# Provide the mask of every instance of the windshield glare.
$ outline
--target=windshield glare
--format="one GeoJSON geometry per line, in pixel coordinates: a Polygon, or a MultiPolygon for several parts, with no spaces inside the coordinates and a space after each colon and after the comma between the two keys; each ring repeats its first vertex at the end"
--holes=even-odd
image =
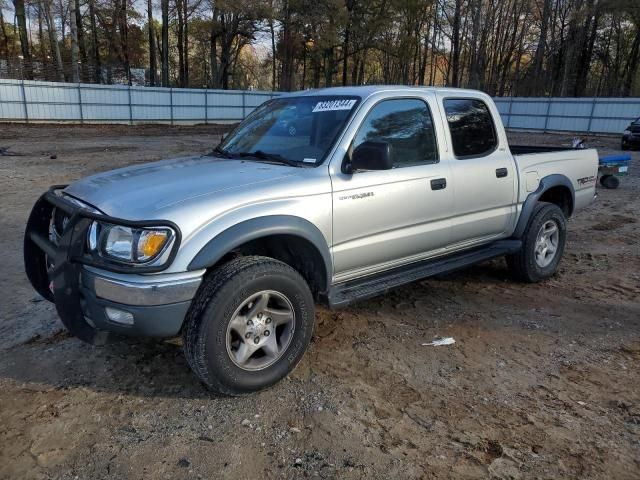
{"type": "Polygon", "coordinates": [[[334,141],[358,103],[358,97],[346,96],[306,96],[278,98],[265,102],[236,127],[220,146],[228,156],[256,153],[278,156],[290,161],[317,165],[323,161],[334,141]]]}

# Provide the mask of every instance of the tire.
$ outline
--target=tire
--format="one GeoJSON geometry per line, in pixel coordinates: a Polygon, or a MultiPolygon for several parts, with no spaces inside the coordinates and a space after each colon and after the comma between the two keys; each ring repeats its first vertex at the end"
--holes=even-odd
{"type": "Polygon", "coordinates": [[[254,392],[271,386],[291,372],[302,358],[312,337],[314,324],[314,304],[311,292],[303,277],[295,270],[286,264],[270,258],[257,256],[249,256],[234,259],[222,265],[206,277],[198,292],[186,317],[183,332],[183,341],[186,360],[193,371],[211,390],[224,395],[235,396],[254,392]],[[254,350],[247,358],[241,353],[254,350]]]}
{"type": "Polygon", "coordinates": [[[566,241],[566,221],[562,210],[555,204],[541,202],[536,205],[522,238],[523,243],[522,248],[518,253],[507,256],[507,263],[510,271],[516,279],[531,283],[539,282],[555,274],[563,253],[566,241]],[[542,230],[544,226],[546,231],[551,231],[551,228],[545,228],[553,223],[557,229],[557,236],[549,239],[548,248],[537,256],[539,234],[543,234],[542,230]],[[555,238],[555,249],[552,255],[546,254],[550,249],[555,238]]]}
{"type": "Polygon", "coordinates": [[[610,189],[614,189],[618,188],[620,182],[618,178],[616,176],[612,175],[603,175],[600,179],[600,184],[605,188],[610,189]]]}

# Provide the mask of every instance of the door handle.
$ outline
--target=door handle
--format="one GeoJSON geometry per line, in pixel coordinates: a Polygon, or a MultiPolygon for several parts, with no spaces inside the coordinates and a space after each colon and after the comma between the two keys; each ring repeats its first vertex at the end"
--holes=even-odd
{"type": "Polygon", "coordinates": [[[507,176],[508,174],[508,172],[507,168],[499,168],[495,170],[496,174],[497,179],[498,178],[502,178],[507,176]]]}
{"type": "Polygon", "coordinates": [[[438,179],[434,179],[430,181],[432,191],[433,190],[441,190],[446,188],[446,178],[440,178],[438,179]]]}

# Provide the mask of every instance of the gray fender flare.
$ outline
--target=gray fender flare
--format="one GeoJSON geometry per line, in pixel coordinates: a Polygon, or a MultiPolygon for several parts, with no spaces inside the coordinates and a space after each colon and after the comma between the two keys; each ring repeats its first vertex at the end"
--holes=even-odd
{"type": "Polygon", "coordinates": [[[320,254],[324,262],[325,276],[328,288],[332,275],[332,263],[330,251],[324,236],[316,226],[310,222],[299,217],[286,215],[273,215],[269,216],[259,217],[241,222],[229,228],[213,238],[198,252],[188,266],[188,270],[197,270],[210,267],[235,248],[249,241],[273,235],[290,235],[302,238],[313,244],[320,254]]]}
{"type": "Polygon", "coordinates": [[[536,204],[544,192],[554,187],[561,186],[567,187],[571,193],[572,201],[573,206],[575,203],[575,189],[569,178],[561,174],[553,174],[542,178],[537,189],[528,195],[524,203],[514,232],[513,237],[518,238],[522,237],[527,226],[536,204]]]}

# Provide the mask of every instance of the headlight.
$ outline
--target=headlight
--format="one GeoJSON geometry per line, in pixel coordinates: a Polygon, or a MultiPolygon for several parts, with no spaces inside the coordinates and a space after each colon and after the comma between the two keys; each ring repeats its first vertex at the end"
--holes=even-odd
{"type": "Polygon", "coordinates": [[[126,263],[146,263],[158,257],[166,248],[175,234],[172,229],[165,227],[132,228],[119,225],[105,224],[98,222],[93,222],[88,233],[87,243],[89,250],[103,257],[126,263]]]}
{"type": "Polygon", "coordinates": [[[630,135],[632,133],[630,129],[629,131],[628,129],[624,131],[623,134],[626,135],[630,135]]]}

